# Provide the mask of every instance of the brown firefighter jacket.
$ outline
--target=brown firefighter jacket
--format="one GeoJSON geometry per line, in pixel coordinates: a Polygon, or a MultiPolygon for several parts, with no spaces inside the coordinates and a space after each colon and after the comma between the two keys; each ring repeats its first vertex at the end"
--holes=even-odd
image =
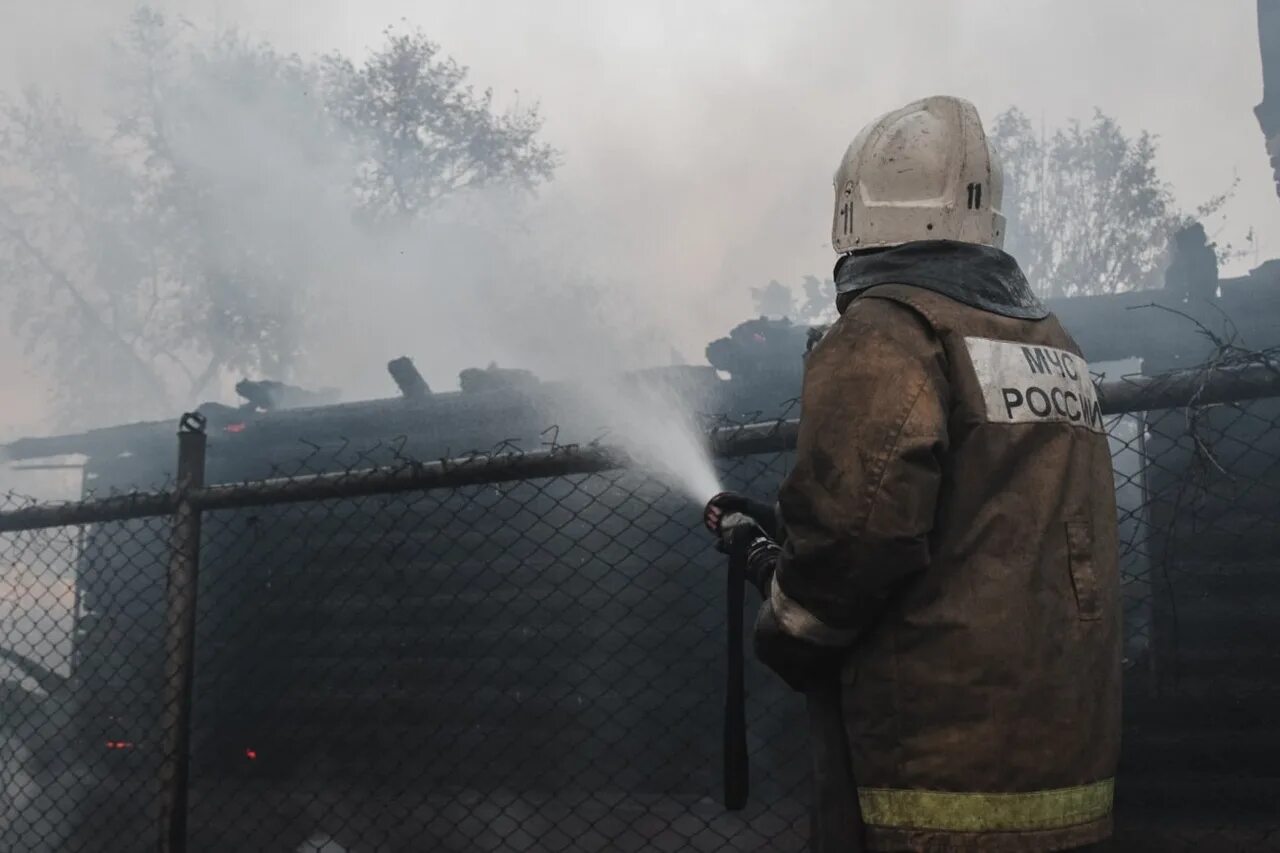
{"type": "Polygon", "coordinates": [[[1103,421],[1085,361],[1071,337],[1035,300],[1012,258],[994,249],[930,240],[844,261],[836,270],[842,315],[807,358],[796,465],[781,489],[778,506],[786,537],[756,628],[756,654],[809,697],[818,777],[815,850],[848,850],[859,804],[869,850],[1049,851],[1089,844],[1108,837],[1119,742],[1121,639],[1116,521],[1111,461],[1103,421]]]}

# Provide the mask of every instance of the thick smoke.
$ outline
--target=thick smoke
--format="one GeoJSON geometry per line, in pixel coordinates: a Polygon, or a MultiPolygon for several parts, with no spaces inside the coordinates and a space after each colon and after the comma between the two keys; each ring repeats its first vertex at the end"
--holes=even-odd
{"type": "MultiPolygon", "coordinates": [[[[678,358],[661,320],[664,306],[626,270],[590,275],[577,266],[560,213],[521,187],[503,182],[447,194],[418,215],[375,220],[356,178],[369,169],[370,141],[334,120],[334,103],[319,93],[330,65],[282,56],[235,35],[171,33],[171,27],[146,14],[131,35],[132,54],[111,66],[125,93],[104,112],[144,145],[137,154],[58,163],[92,199],[102,195],[123,210],[126,204],[111,194],[129,172],[156,173],[155,198],[141,197],[156,214],[118,217],[86,243],[111,257],[154,243],[173,254],[152,271],[130,262],[114,267],[50,245],[39,246],[73,279],[80,274],[108,298],[132,293],[131,276],[151,274],[175,323],[190,321],[184,281],[200,281],[195,297],[229,317],[207,346],[223,362],[210,381],[190,384],[200,399],[162,398],[121,377],[113,384],[105,360],[118,354],[118,341],[87,341],[109,349],[101,359],[86,359],[65,341],[47,340],[40,347],[65,374],[68,351],[73,371],[108,371],[91,388],[93,406],[77,406],[77,428],[114,420],[172,416],[166,405],[192,406],[209,397],[231,402],[230,386],[245,374],[337,390],[347,400],[391,395],[385,364],[393,357],[410,355],[436,391],[454,388],[461,369],[495,363],[578,385],[597,428],[606,426],[633,457],[700,501],[716,490],[715,477],[699,446],[692,418],[670,394],[642,387],[643,394],[618,394],[618,374],[678,358]]],[[[54,200],[6,209],[6,227],[33,230],[18,214],[59,210],[54,200]]],[[[183,385],[174,365],[189,354],[181,337],[163,341],[168,371],[183,385]]]]}
{"type": "MultiPolygon", "coordinates": [[[[474,68],[475,79],[509,99],[514,88],[544,104],[548,140],[566,152],[560,175],[531,207],[494,202],[501,239],[478,234],[460,244],[441,235],[430,262],[451,284],[442,292],[418,281],[376,294],[377,271],[361,265],[340,284],[308,282],[314,316],[349,317],[366,332],[320,339],[323,358],[299,362],[299,378],[362,396],[388,391],[380,365],[391,354],[412,354],[434,385],[447,388],[461,365],[516,362],[467,321],[493,318],[542,278],[563,298],[532,300],[577,310],[578,300],[562,283],[588,280],[604,293],[605,314],[625,318],[623,338],[638,325],[662,332],[647,338],[646,362],[665,361],[664,335],[695,362],[702,345],[750,312],[750,287],[824,271],[831,258],[825,243],[827,196],[832,165],[853,131],[869,117],[912,96],[948,90],[974,99],[987,117],[1014,103],[1051,127],[1100,107],[1130,127],[1159,134],[1164,170],[1184,202],[1194,204],[1242,176],[1237,221],[1267,233],[1278,212],[1251,108],[1260,96],[1256,50],[1219,49],[1210,75],[1178,58],[1217,45],[1251,45],[1257,36],[1250,3],[1231,9],[1188,3],[1163,16],[1138,3],[1100,4],[1084,16],[1071,4],[975,2],[955,9],[928,2],[791,5],[734,10],[664,2],[649,4],[436,4],[427,17],[416,3],[382,0],[359,5],[317,0],[300,15],[295,4],[233,0],[166,0],[160,6],[183,31],[202,36],[232,23],[306,56],[335,48],[357,59],[378,43],[379,29],[405,16],[474,68]],[[441,334],[432,320],[461,297],[465,303],[441,334]],[[467,274],[446,276],[450,254],[467,274]]],[[[0,85],[12,92],[30,84],[64,94],[82,114],[98,113],[113,94],[109,43],[134,5],[133,0],[13,4],[0,28],[0,85]]],[[[3,421],[9,435],[46,429],[40,376],[10,377],[3,421]]],[[[390,251],[421,262],[431,238],[406,238],[390,251]]],[[[0,350],[8,362],[21,358],[15,340],[5,337],[0,350]]],[[[306,183],[287,211],[301,215],[306,183]]],[[[241,174],[267,173],[264,164],[241,174]]]]}
{"type": "Polygon", "coordinates": [[[655,382],[619,384],[619,373],[671,361],[672,346],[649,307],[624,287],[601,287],[574,270],[565,256],[548,253],[555,221],[542,217],[538,201],[502,188],[465,194],[446,203],[428,217],[384,234],[372,233],[352,218],[345,194],[332,191],[353,168],[356,153],[336,145],[322,160],[333,173],[325,176],[298,154],[292,139],[314,137],[305,129],[264,135],[276,104],[218,103],[218,128],[195,127],[183,143],[185,155],[215,173],[226,216],[217,226],[252,257],[283,257],[307,285],[303,301],[315,314],[299,379],[311,385],[336,385],[355,398],[386,394],[388,381],[382,367],[389,358],[406,353],[416,359],[433,388],[449,387],[461,369],[490,361],[575,383],[590,413],[635,460],[698,502],[718,491],[716,476],[698,442],[697,424],[686,403],[655,382]]]}
{"type": "Polygon", "coordinates": [[[177,156],[203,174],[216,196],[216,218],[208,224],[236,254],[222,266],[259,258],[291,272],[281,284],[301,283],[299,333],[306,341],[297,378],[310,385],[336,385],[349,397],[379,396],[389,389],[384,364],[398,354],[411,354],[435,389],[449,388],[461,369],[490,361],[574,383],[595,427],[605,427],[636,461],[699,502],[717,491],[716,475],[699,444],[696,422],[686,402],[654,381],[619,384],[620,373],[671,361],[673,349],[652,308],[619,281],[603,288],[574,269],[567,255],[556,254],[556,223],[535,198],[509,187],[467,192],[446,200],[427,216],[383,229],[370,229],[352,214],[348,182],[360,166],[360,151],[329,132],[316,112],[298,109],[291,92],[282,92],[282,100],[226,98],[216,89],[187,105],[189,112],[174,143],[177,156]]]}
{"type": "MultiPolygon", "coordinates": [[[[116,223],[93,247],[123,254],[163,239],[160,231],[190,229],[197,237],[182,244],[191,256],[172,260],[157,278],[176,291],[185,275],[200,278],[212,304],[272,319],[256,334],[272,336],[279,357],[256,363],[233,353],[207,395],[224,398],[239,373],[253,371],[274,378],[339,388],[347,398],[387,395],[392,389],[382,366],[396,355],[411,355],[436,389],[455,388],[460,369],[494,362],[559,378],[667,362],[672,349],[648,293],[627,287],[630,272],[606,283],[586,276],[566,247],[571,240],[555,210],[527,192],[501,184],[450,194],[419,216],[372,224],[362,215],[354,178],[367,166],[363,140],[341,132],[320,96],[306,87],[322,82],[307,70],[281,79],[254,68],[254,63],[281,62],[287,70],[308,65],[262,52],[243,39],[219,40],[215,34],[179,35],[178,45],[193,40],[210,54],[180,57],[157,69],[126,63],[110,69],[133,93],[154,94],[161,106],[142,113],[165,158],[164,169],[179,176],[157,187],[183,197],[169,210],[116,223]],[[141,75],[181,75],[181,84],[136,80],[141,75]]],[[[151,165],[124,162],[60,163],[93,197],[111,192],[121,178],[109,170],[147,170],[151,165]]],[[[104,293],[137,273],[136,264],[116,269],[41,245],[57,265],[96,280],[104,293]]],[[[135,104],[109,102],[99,119],[104,125],[138,113],[135,104]]],[[[36,232],[44,223],[31,222],[55,205],[14,207],[14,216],[35,211],[22,225],[36,232]]],[[[257,345],[229,325],[225,347],[257,345]]],[[[71,347],[68,341],[44,340],[37,349],[56,353],[71,347]]],[[[133,388],[119,387],[120,396],[155,403],[133,388]]]]}
{"type": "Polygon", "coordinates": [[[287,272],[279,286],[298,289],[281,299],[298,307],[294,320],[302,349],[293,379],[307,386],[335,386],[349,399],[388,395],[393,389],[383,367],[391,357],[411,355],[435,390],[455,388],[460,370],[493,362],[549,376],[573,376],[585,369],[617,370],[640,365],[667,354],[653,316],[623,290],[598,286],[575,269],[571,260],[548,251],[560,241],[536,197],[504,187],[462,193],[444,200],[422,218],[383,228],[370,228],[353,213],[350,185],[362,155],[347,141],[334,135],[317,112],[294,109],[291,92],[243,101],[212,90],[208,97],[188,104],[189,117],[175,143],[177,155],[204,176],[214,196],[209,226],[235,257],[226,259],[229,265],[259,262],[287,272]]]}

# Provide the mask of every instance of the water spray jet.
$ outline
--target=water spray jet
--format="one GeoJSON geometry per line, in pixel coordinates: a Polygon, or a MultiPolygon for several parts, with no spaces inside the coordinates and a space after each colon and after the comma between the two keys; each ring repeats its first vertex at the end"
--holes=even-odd
{"type": "Polygon", "coordinates": [[[664,378],[650,374],[632,374],[620,383],[589,383],[580,388],[584,402],[609,424],[611,438],[628,454],[634,467],[645,472],[701,507],[722,490],[704,430],[699,423],[689,396],[664,378]]]}

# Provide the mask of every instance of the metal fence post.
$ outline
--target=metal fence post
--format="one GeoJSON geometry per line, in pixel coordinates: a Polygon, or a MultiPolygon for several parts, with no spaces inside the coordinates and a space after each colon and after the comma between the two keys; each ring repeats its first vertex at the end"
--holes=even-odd
{"type": "Polygon", "coordinates": [[[162,689],[161,729],[164,747],[160,767],[160,853],[182,853],[187,849],[186,832],[191,707],[194,664],[198,570],[200,549],[201,511],[190,499],[191,491],[203,487],[206,443],[205,418],[189,412],[180,420],[176,504],[172,520],[170,558],[167,580],[164,647],[164,681],[162,689]]]}

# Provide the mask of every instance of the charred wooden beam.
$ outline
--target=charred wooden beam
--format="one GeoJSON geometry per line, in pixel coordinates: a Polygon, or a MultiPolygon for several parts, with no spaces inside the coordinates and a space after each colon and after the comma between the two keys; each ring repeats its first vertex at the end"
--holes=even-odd
{"type": "Polygon", "coordinates": [[[431,390],[424,378],[407,355],[388,361],[387,369],[393,380],[404,397],[411,400],[423,399],[431,394],[431,390]]]}
{"type": "Polygon", "coordinates": [[[255,380],[243,379],[235,385],[235,392],[247,401],[249,408],[267,411],[328,405],[336,401],[337,393],[331,389],[313,391],[273,380],[255,380]]]}
{"type": "Polygon", "coordinates": [[[37,459],[83,454],[88,456],[117,455],[125,450],[136,452],[140,445],[148,445],[155,441],[171,441],[173,430],[171,422],[147,422],[100,428],[76,434],[42,437],[23,437],[0,447],[0,462],[12,460],[37,459]]]}
{"type": "Polygon", "coordinates": [[[1280,0],[1258,0],[1257,9],[1259,40],[1263,78],[1263,99],[1253,110],[1266,141],[1266,148],[1277,184],[1277,189],[1280,193],[1280,0]]]}
{"type": "Polygon", "coordinates": [[[1219,295],[1214,298],[1192,297],[1166,289],[1146,290],[1049,300],[1048,305],[1091,362],[1138,358],[1146,359],[1158,370],[1181,365],[1189,367],[1203,363],[1216,344],[1207,333],[1257,351],[1280,345],[1280,265],[1268,261],[1248,276],[1218,280],[1219,295]]]}

